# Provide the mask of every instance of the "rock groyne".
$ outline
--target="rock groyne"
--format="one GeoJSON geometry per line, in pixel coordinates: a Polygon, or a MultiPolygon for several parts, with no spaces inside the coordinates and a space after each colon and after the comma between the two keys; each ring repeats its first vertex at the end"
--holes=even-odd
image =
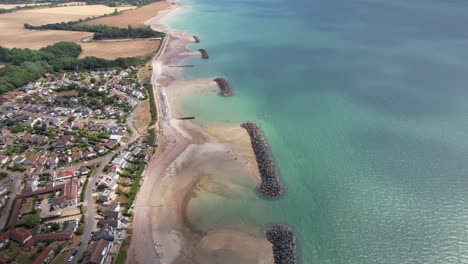
{"type": "Polygon", "coordinates": [[[196,36],[193,36],[195,43],[200,43],[200,39],[196,36]]]}
{"type": "Polygon", "coordinates": [[[258,188],[259,192],[265,196],[271,198],[276,197],[282,195],[284,191],[278,175],[276,167],[272,158],[270,150],[267,143],[263,136],[262,132],[259,126],[252,122],[241,123],[242,128],[246,129],[250,137],[251,143],[256,159],[261,179],[261,182],[258,188]]]}
{"type": "Polygon", "coordinates": [[[209,57],[209,56],[206,50],[204,49],[199,49],[200,52],[202,56],[202,59],[208,59],[209,57]]]}
{"type": "Polygon", "coordinates": [[[223,78],[215,78],[214,80],[217,84],[219,88],[220,91],[219,92],[220,95],[226,97],[233,96],[234,94],[234,92],[227,81],[223,78]]]}
{"type": "Polygon", "coordinates": [[[274,264],[297,264],[296,255],[296,240],[295,235],[293,231],[290,227],[283,225],[275,225],[265,229],[265,236],[273,245],[274,264]]]}

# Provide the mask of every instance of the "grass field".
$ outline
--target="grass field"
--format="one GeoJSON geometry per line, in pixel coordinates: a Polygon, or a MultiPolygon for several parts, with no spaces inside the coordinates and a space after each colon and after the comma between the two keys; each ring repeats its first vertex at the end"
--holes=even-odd
{"type": "Polygon", "coordinates": [[[66,97],[77,96],[80,94],[77,91],[73,90],[69,91],[66,91],[58,93],[57,94],[56,92],[57,96],[66,97]]]}
{"type": "Polygon", "coordinates": [[[160,11],[165,9],[171,5],[167,2],[154,2],[156,3],[149,4],[133,10],[128,10],[117,16],[105,17],[84,22],[84,24],[95,25],[102,24],[111,26],[122,27],[126,27],[130,25],[134,27],[139,27],[144,26],[144,22],[149,19],[157,15],[160,11]]]}
{"type": "Polygon", "coordinates": [[[135,117],[133,123],[134,127],[136,128],[139,133],[141,133],[145,132],[150,124],[151,120],[150,107],[149,101],[148,100],[141,103],[140,107],[137,108],[135,113],[135,117]]]}
{"type": "Polygon", "coordinates": [[[144,56],[152,52],[156,51],[160,44],[160,40],[153,40],[146,39],[142,40],[120,41],[104,41],[84,43],[79,43],[82,47],[82,53],[80,54],[80,58],[88,56],[92,56],[101,57],[107,59],[114,59],[120,57],[139,57],[144,56]]]}
{"type": "Polygon", "coordinates": [[[114,263],[117,264],[122,264],[126,263],[127,256],[127,252],[131,242],[131,235],[127,236],[122,242],[119,252],[114,263]]]}
{"type": "MultiPolygon", "coordinates": [[[[115,8],[101,5],[89,5],[85,6],[77,6],[50,8],[45,8],[19,11],[0,15],[0,31],[2,35],[0,39],[0,45],[9,48],[27,48],[36,49],[62,41],[69,41],[79,43],[84,38],[92,35],[92,33],[84,32],[60,31],[47,30],[41,31],[33,31],[24,29],[24,23],[28,23],[32,25],[41,25],[51,23],[74,21],[80,19],[84,19],[89,17],[98,16],[114,12],[115,8]]],[[[118,10],[125,10],[133,7],[123,7],[118,10]]]]}

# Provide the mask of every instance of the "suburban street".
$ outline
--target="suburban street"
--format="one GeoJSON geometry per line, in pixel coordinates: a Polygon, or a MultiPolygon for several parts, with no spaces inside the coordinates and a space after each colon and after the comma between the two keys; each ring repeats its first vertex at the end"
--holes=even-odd
{"type": "MultiPolygon", "coordinates": [[[[133,125],[134,114],[134,110],[127,119],[126,123],[132,131],[131,136],[128,142],[124,143],[115,150],[105,156],[98,159],[99,166],[93,175],[89,178],[89,182],[86,190],[85,197],[83,204],[85,211],[85,228],[82,236],[80,241],[81,245],[77,248],[78,252],[70,263],[78,263],[83,254],[84,253],[91,238],[91,233],[95,225],[95,220],[96,212],[95,205],[93,197],[93,190],[100,176],[103,172],[105,165],[109,163],[112,159],[114,155],[124,149],[130,144],[134,142],[140,136],[138,132],[133,125]]],[[[140,105],[139,103],[137,107],[140,105]]]]}

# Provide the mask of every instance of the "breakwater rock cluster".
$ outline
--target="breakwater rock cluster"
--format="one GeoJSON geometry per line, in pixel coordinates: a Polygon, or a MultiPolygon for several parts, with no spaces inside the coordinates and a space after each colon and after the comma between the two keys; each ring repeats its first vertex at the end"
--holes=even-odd
{"type": "Polygon", "coordinates": [[[230,86],[228,82],[223,78],[215,78],[214,80],[217,84],[219,88],[220,92],[220,95],[226,97],[232,96],[234,95],[234,91],[233,90],[230,86]]]}
{"type": "Polygon", "coordinates": [[[196,36],[193,36],[193,37],[195,41],[195,43],[200,43],[200,39],[196,36]]]}
{"type": "Polygon", "coordinates": [[[296,240],[295,235],[292,229],[287,226],[283,225],[275,225],[270,227],[265,230],[265,236],[273,245],[274,264],[297,264],[296,255],[296,240]]]}
{"type": "Polygon", "coordinates": [[[204,49],[199,49],[200,52],[202,56],[202,59],[208,59],[209,57],[209,56],[206,50],[204,49]]]}
{"type": "Polygon", "coordinates": [[[252,122],[241,123],[242,128],[246,129],[250,137],[251,143],[256,159],[261,178],[261,182],[258,188],[259,192],[265,196],[270,198],[277,197],[283,194],[284,190],[279,178],[276,167],[272,158],[270,150],[267,143],[263,136],[262,132],[259,126],[252,122]]]}

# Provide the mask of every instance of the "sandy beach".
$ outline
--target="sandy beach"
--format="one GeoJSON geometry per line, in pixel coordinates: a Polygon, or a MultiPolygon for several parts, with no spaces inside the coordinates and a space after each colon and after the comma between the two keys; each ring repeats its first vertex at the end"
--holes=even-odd
{"type": "Polygon", "coordinates": [[[245,175],[254,186],[259,180],[258,170],[247,132],[239,127],[235,127],[222,124],[201,128],[188,121],[177,120],[180,116],[175,105],[179,97],[188,96],[192,93],[209,91],[216,92],[217,88],[212,79],[187,80],[183,75],[182,68],[170,67],[179,63],[188,56],[201,56],[198,51],[187,50],[187,44],[194,42],[194,38],[179,31],[168,29],[160,24],[163,17],[175,14],[181,6],[171,5],[168,10],[162,12],[159,16],[148,21],[154,29],[163,30],[168,34],[160,55],[153,63],[153,80],[159,116],[157,150],[150,163],[135,205],[133,227],[133,237],[126,263],[273,263],[271,244],[262,236],[258,236],[253,232],[230,226],[204,232],[199,230],[189,222],[186,214],[187,205],[197,189],[202,189],[234,196],[250,195],[255,191],[237,184],[233,179],[239,175],[245,175]]]}

